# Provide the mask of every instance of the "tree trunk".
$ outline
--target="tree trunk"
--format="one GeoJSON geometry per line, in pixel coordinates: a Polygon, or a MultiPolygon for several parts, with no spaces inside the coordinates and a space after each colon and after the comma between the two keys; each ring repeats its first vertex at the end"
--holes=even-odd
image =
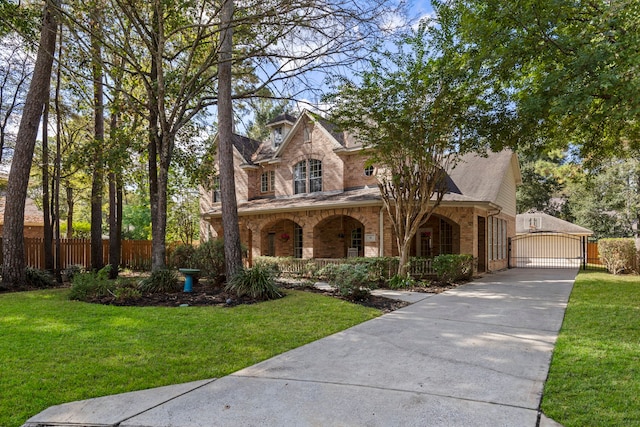
{"type": "MultiPolygon", "coordinates": [[[[162,225],[161,197],[162,189],[161,178],[158,166],[158,157],[162,152],[162,144],[164,139],[159,124],[159,105],[160,101],[158,93],[160,84],[159,74],[159,59],[156,55],[159,50],[159,18],[157,9],[154,9],[152,19],[154,36],[152,40],[150,78],[154,87],[148,88],[149,108],[149,141],[148,150],[149,190],[151,213],[152,237],[152,271],[160,270],[165,268],[165,243],[164,229],[162,225]]],[[[166,226],[166,207],[163,214],[166,226]]]]}
{"type": "Polygon", "coordinates": [[[221,196],[225,259],[227,280],[234,276],[237,271],[242,268],[242,259],[235,187],[233,159],[233,147],[232,143],[233,133],[232,78],[232,65],[233,31],[232,22],[234,10],[234,4],[232,0],[224,0],[221,11],[221,43],[218,76],[218,115],[219,137],[219,159],[221,196]]]}
{"type": "Polygon", "coordinates": [[[74,208],[73,193],[73,189],[69,184],[66,188],[67,210],[67,230],[66,237],[69,239],[73,238],[73,226],[74,208]]]}
{"type": "MultiPolygon", "coordinates": [[[[91,268],[96,271],[100,269],[104,266],[102,242],[102,212],[104,169],[103,149],[104,141],[104,112],[103,85],[102,81],[103,77],[103,67],[99,37],[100,31],[99,17],[95,16],[92,25],[92,30],[91,42],[94,100],[94,152],[93,161],[94,171],[92,180],[91,201],[91,268]]],[[[94,10],[94,15],[99,15],[99,12],[94,10]]]]}
{"type": "MultiPolygon", "coordinates": [[[[119,169],[119,165],[111,165],[108,176],[109,190],[109,261],[112,268],[109,272],[109,279],[116,279],[118,276],[118,271],[120,263],[121,241],[121,216],[122,208],[120,204],[118,181],[119,170],[116,174],[116,168],[119,169]]],[[[111,124],[110,122],[112,149],[114,146],[113,142],[115,139],[115,130],[117,126],[118,118],[117,114],[113,113],[111,117],[111,124]]]]}
{"type": "Polygon", "coordinates": [[[51,217],[51,198],[50,189],[49,166],[48,131],[48,124],[50,93],[48,93],[46,102],[44,108],[42,132],[42,187],[43,191],[42,195],[43,215],[43,235],[44,263],[45,271],[53,272],[53,231],[51,217]]]}
{"type": "Polygon", "coordinates": [[[51,0],[46,3],[43,19],[40,41],[32,78],[25,102],[18,132],[14,154],[7,187],[6,204],[12,209],[6,209],[4,217],[3,244],[4,263],[2,273],[2,280],[5,287],[18,288],[26,282],[25,269],[24,224],[24,212],[27,189],[37,133],[44,105],[47,100],[50,85],[52,66],[56,42],[57,24],[56,14],[57,0],[51,0]]]}
{"type": "Polygon", "coordinates": [[[397,275],[401,277],[408,277],[408,266],[410,255],[411,238],[405,238],[400,245],[399,252],[399,263],[397,275]]]}
{"type": "MultiPolygon", "coordinates": [[[[63,129],[60,103],[61,97],[61,67],[57,66],[55,97],[56,121],[56,153],[54,162],[52,186],[52,199],[51,203],[54,221],[52,225],[53,239],[55,239],[55,277],[58,283],[62,283],[62,271],[60,221],[60,191],[61,173],[62,135],[63,129]]],[[[61,24],[59,30],[58,53],[58,58],[62,58],[63,34],[61,24]]]]}

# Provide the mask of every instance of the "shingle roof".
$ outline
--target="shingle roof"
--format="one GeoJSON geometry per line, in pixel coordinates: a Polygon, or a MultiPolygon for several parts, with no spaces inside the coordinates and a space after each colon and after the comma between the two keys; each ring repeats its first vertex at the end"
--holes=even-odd
{"type": "Polygon", "coordinates": [[[504,177],[508,169],[511,165],[513,153],[511,150],[505,150],[497,153],[493,152],[489,152],[484,156],[473,153],[463,155],[456,166],[449,172],[450,182],[450,192],[463,195],[477,201],[495,202],[502,187],[504,177]],[[451,183],[455,184],[454,188],[451,187],[451,183]]]}
{"type": "MultiPolygon", "coordinates": [[[[484,156],[473,154],[464,155],[456,166],[450,172],[447,178],[449,191],[443,198],[443,202],[458,203],[496,203],[506,173],[512,162],[513,152],[509,150],[497,153],[489,152],[484,156]]],[[[295,209],[306,209],[323,208],[332,204],[355,203],[377,204],[382,205],[382,201],[377,187],[351,190],[342,192],[320,193],[305,194],[275,198],[256,199],[244,202],[238,204],[239,213],[248,212],[295,209]]],[[[265,155],[271,157],[273,152],[269,144],[262,143],[254,158],[265,155]]],[[[219,208],[215,208],[207,214],[212,215],[220,214],[219,208]]]]}
{"type": "Polygon", "coordinates": [[[267,126],[273,124],[285,121],[287,121],[291,123],[295,123],[297,119],[297,118],[287,113],[286,113],[279,115],[274,118],[266,123],[267,126]]]}
{"type": "Polygon", "coordinates": [[[319,125],[323,127],[327,132],[331,134],[334,139],[340,143],[340,145],[345,146],[345,142],[344,133],[337,130],[337,126],[318,115],[313,115],[319,125]]]}
{"type": "MultiPolygon", "coordinates": [[[[341,192],[310,193],[279,198],[271,198],[257,199],[238,203],[238,213],[241,214],[247,212],[257,213],[261,212],[286,210],[290,209],[297,210],[324,209],[330,205],[333,206],[345,204],[376,205],[381,204],[379,190],[375,187],[367,188],[341,192]]],[[[221,214],[221,208],[218,206],[206,213],[210,215],[221,214]]]]}
{"type": "Polygon", "coordinates": [[[244,159],[247,164],[252,164],[252,162],[254,155],[260,146],[261,142],[239,135],[233,133],[233,138],[232,142],[234,146],[240,153],[244,159]]]}
{"type": "Polygon", "coordinates": [[[545,232],[562,233],[584,235],[592,235],[593,231],[586,228],[552,216],[542,212],[531,212],[527,213],[516,215],[516,234],[520,234],[534,232],[545,232]],[[534,222],[537,226],[534,230],[530,227],[534,222]]]}

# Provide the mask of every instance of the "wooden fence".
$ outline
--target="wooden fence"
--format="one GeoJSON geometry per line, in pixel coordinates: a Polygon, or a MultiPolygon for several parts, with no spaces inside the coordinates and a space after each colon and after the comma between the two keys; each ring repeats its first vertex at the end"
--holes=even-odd
{"type": "Polygon", "coordinates": [[[599,256],[598,246],[597,242],[588,242],[587,245],[587,262],[588,264],[597,265],[602,265],[599,256]]]}
{"type": "MultiPolygon", "coordinates": [[[[120,266],[134,270],[150,270],[151,266],[151,241],[143,240],[123,240],[122,242],[120,266]]],[[[81,265],[86,268],[91,268],[91,250],[90,239],[60,239],[60,266],[63,269],[71,265],[81,265]]],[[[25,238],[25,250],[26,264],[31,267],[40,269],[44,269],[44,238],[25,238]]],[[[109,264],[109,240],[103,240],[102,245],[104,265],[109,264]]],[[[0,238],[0,265],[2,262],[2,238],[0,238]]],[[[56,241],[53,242],[54,252],[54,265],[56,265],[55,252],[56,241]]]]}

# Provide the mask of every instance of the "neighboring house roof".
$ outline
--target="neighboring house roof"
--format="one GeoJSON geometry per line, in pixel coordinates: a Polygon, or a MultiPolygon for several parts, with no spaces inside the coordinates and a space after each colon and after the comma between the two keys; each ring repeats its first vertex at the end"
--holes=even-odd
{"type": "Polygon", "coordinates": [[[593,231],[553,216],[540,212],[530,212],[528,213],[520,214],[516,215],[516,234],[522,234],[536,232],[559,233],[563,233],[581,235],[592,235],[593,231]]]}
{"type": "MultiPolygon", "coordinates": [[[[44,221],[43,212],[38,208],[33,200],[29,198],[26,198],[25,203],[25,207],[24,226],[44,226],[44,221]]],[[[4,220],[4,216],[6,201],[6,197],[2,196],[0,199],[0,224],[3,224],[4,220]]]]}

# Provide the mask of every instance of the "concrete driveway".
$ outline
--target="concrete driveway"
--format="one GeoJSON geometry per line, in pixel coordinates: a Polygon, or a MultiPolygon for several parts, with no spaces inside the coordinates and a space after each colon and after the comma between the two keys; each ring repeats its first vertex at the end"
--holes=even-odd
{"type": "Polygon", "coordinates": [[[225,377],[66,404],[52,407],[31,418],[24,426],[76,426],[80,425],[132,427],[291,426],[501,426],[527,427],[557,425],[539,414],[539,405],[554,346],[577,271],[573,269],[536,270],[532,269],[515,269],[489,275],[453,290],[423,299],[409,306],[283,354],[225,377]]]}

